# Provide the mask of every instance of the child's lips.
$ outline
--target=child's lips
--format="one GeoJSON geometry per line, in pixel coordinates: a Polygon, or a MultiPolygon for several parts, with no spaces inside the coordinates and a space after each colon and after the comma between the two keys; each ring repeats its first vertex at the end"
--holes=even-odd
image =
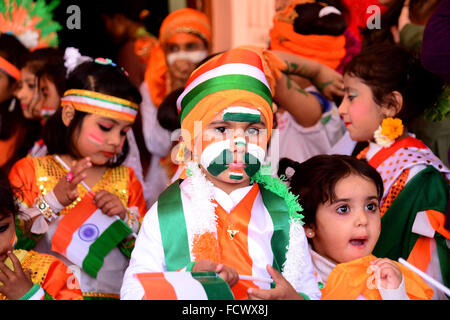
{"type": "Polygon", "coordinates": [[[229,168],[235,170],[242,170],[244,168],[245,164],[243,163],[238,163],[234,162],[229,164],[228,163],[229,168]]]}
{"type": "Polygon", "coordinates": [[[364,248],[367,242],[367,236],[363,236],[365,237],[357,237],[349,240],[350,245],[354,246],[358,248],[364,248]]]}
{"type": "Polygon", "coordinates": [[[116,153],[108,152],[102,152],[104,151],[100,152],[106,157],[109,158],[113,157],[115,154],[116,153]]]}

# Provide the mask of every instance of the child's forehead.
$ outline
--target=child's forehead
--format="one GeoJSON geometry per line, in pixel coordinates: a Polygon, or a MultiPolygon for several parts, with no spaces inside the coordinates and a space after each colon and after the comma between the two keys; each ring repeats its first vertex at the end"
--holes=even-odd
{"type": "Polygon", "coordinates": [[[219,122],[241,123],[243,122],[250,123],[254,123],[267,124],[264,117],[259,110],[255,108],[251,108],[243,106],[229,106],[220,112],[213,118],[211,119],[210,123],[219,122]]]}

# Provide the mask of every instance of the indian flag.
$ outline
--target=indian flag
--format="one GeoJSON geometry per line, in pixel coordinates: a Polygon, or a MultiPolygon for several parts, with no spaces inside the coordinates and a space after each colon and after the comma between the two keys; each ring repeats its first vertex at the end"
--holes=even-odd
{"type": "Polygon", "coordinates": [[[183,272],[168,272],[140,273],[134,275],[141,285],[145,292],[144,296],[144,300],[234,300],[234,297],[227,283],[215,273],[211,272],[203,272],[195,273],[183,272]]]}
{"type": "Polygon", "coordinates": [[[52,250],[63,255],[72,262],[80,267],[92,277],[96,278],[98,272],[102,266],[106,255],[115,247],[129,235],[133,232],[121,219],[105,215],[93,202],[93,197],[89,192],[74,208],[61,219],[52,238],[52,250]]]}

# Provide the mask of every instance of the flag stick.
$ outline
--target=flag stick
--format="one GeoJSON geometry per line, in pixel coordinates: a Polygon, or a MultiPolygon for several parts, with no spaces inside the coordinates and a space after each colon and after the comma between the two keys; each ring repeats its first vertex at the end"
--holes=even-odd
{"type": "Polygon", "coordinates": [[[242,280],[258,281],[262,282],[271,283],[274,281],[271,279],[255,277],[247,275],[239,275],[239,279],[242,280]]]}
{"type": "MultiPolygon", "coordinates": [[[[55,155],[56,160],[68,171],[70,172],[71,170],[71,168],[57,155],[55,155]]],[[[91,188],[83,181],[80,182],[87,191],[92,195],[94,195],[91,188]]],[[[135,238],[137,238],[137,234],[134,232],[132,232],[132,236],[135,238]]],[[[116,219],[122,219],[116,215],[112,216],[116,219]]]]}
{"type": "Polygon", "coordinates": [[[402,258],[399,258],[398,262],[415,272],[419,275],[425,280],[430,283],[438,289],[445,293],[446,295],[450,297],[450,289],[445,286],[422,271],[409,263],[402,258]]]}

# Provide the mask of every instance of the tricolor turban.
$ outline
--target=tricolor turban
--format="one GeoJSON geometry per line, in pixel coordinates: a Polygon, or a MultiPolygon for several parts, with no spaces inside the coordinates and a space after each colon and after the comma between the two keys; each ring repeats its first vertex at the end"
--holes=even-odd
{"type": "Polygon", "coordinates": [[[214,57],[203,64],[192,73],[183,92],[177,100],[177,107],[181,124],[183,139],[189,149],[192,150],[194,138],[194,121],[201,121],[202,131],[214,117],[228,107],[244,107],[258,110],[265,119],[267,126],[268,140],[270,137],[273,121],[272,99],[274,92],[276,80],[281,76],[281,70],[286,68],[285,63],[272,53],[261,48],[251,47],[237,47],[214,57]],[[186,136],[187,131],[190,136],[186,136]]]}

